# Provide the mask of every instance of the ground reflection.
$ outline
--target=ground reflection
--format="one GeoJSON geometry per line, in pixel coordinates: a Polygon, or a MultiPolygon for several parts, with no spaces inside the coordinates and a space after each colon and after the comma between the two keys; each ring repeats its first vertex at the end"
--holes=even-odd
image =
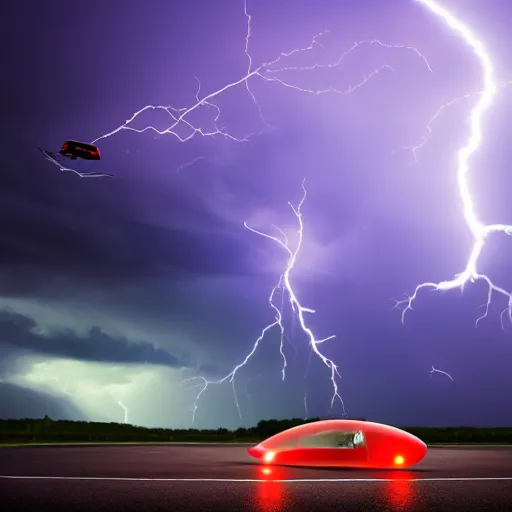
{"type": "Polygon", "coordinates": [[[260,481],[257,484],[257,490],[255,494],[255,502],[256,510],[264,512],[277,512],[283,509],[283,484],[280,480],[286,479],[286,469],[273,466],[257,466],[255,478],[260,481]]]}
{"type": "Polygon", "coordinates": [[[386,479],[390,479],[393,481],[386,481],[384,489],[384,499],[389,507],[394,510],[405,510],[410,508],[415,499],[415,481],[410,481],[418,477],[414,473],[406,471],[391,471],[382,476],[386,479]]]}
{"type": "MultiPolygon", "coordinates": [[[[347,475],[346,470],[338,476],[319,472],[318,479],[323,481],[333,479],[348,480],[352,479],[365,481],[366,477],[373,481],[370,485],[376,485],[374,489],[390,510],[409,510],[416,500],[417,484],[413,481],[419,477],[415,472],[399,470],[401,471],[381,471],[377,474],[367,475],[355,474],[347,475]],[[381,483],[374,481],[382,479],[381,483]]],[[[279,512],[285,510],[285,487],[289,483],[282,480],[297,480],[297,473],[294,468],[266,465],[254,466],[252,477],[258,481],[254,499],[255,510],[265,512],[279,512]]],[[[309,474],[306,478],[316,478],[309,474]]]]}

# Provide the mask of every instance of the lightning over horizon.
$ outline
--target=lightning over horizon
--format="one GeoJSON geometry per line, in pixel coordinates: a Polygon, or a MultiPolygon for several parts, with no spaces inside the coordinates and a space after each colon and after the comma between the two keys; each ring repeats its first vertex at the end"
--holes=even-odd
{"type": "MultiPolygon", "coordinates": [[[[310,348],[324,365],[329,369],[333,392],[331,399],[331,411],[336,400],[340,402],[342,409],[342,414],[346,414],[343,400],[340,394],[336,377],[341,378],[336,364],[322,353],[317,346],[335,338],[335,334],[318,340],[305,320],[305,314],[314,314],[315,310],[303,306],[294,290],[291,280],[291,274],[294,268],[302,246],[304,226],[302,216],[302,209],[307,193],[304,180],[302,184],[303,195],[297,206],[288,203],[296,218],[298,225],[295,247],[291,246],[288,236],[277,226],[273,226],[282,238],[255,229],[244,223],[245,227],[250,231],[274,242],[284,251],[288,258],[286,266],[277,283],[272,289],[268,300],[270,308],[274,311],[274,321],[263,328],[252,349],[241,363],[235,366],[233,370],[221,379],[215,380],[209,380],[202,376],[185,379],[182,384],[199,380],[203,382],[203,386],[197,395],[193,405],[193,411],[192,422],[194,422],[199,400],[209,386],[215,384],[219,385],[227,381],[232,384],[236,405],[240,419],[244,420],[242,414],[235,387],[235,377],[238,371],[246,365],[257,350],[267,333],[275,329],[279,329],[280,337],[279,351],[283,361],[281,373],[283,382],[285,380],[287,363],[283,348],[285,332],[282,307],[278,307],[274,302],[276,293],[279,289],[283,301],[287,297],[290,308],[298,320],[301,329],[307,336],[310,348]]],[[[306,396],[304,396],[304,404],[306,415],[308,415],[306,396]]]]}
{"type": "Polygon", "coordinates": [[[127,407],[123,404],[121,400],[120,400],[116,403],[123,409],[124,417],[124,423],[127,424],[128,424],[128,417],[129,411],[127,407]]]}
{"type": "MultiPolygon", "coordinates": [[[[482,281],[483,314],[479,310],[476,327],[499,303],[503,331],[506,317],[512,322],[512,293],[509,284],[484,265],[488,250],[512,232],[512,224],[487,223],[481,191],[471,179],[482,165],[475,158],[487,142],[483,128],[501,90],[511,85],[498,70],[490,38],[481,37],[467,15],[451,7],[450,0],[410,0],[397,7],[362,1],[347,6],[347,18],[342,15],[346,6],[327,0],[324,10],[346,24],[339,42],[332,34],[341,29],[336,23],[328,25],[322,6],[304,0],[304,22],[284,29],[284,21],[291,21],[285,1],[282,12],[271,1],[253,11],[250,0],[240,0],[238,8],[216,6],[211,13],[233,28],[227,39],[219,36],[217,24],[182,27],[182,17],[161,29],[163,41],[150,52],[134,44],[125,53],[134,57],[109,91],[101,83],[96,100],[109,105],[94,121],[94,132],[81,139],[102,145],[102,161],[119,152],[119,162],[109,161],[116,178],[107,182],[65,183],[43,192],[52,198],[76,192],[76,201],[62,201],[71,211],[74,224],[66,218],[61,232],[47,240],[71,240],[72,233],[93,233],[52,256],[44,245],[36,249],[13,234],[10,242],[16,263],[42,257],[48,265],[61,261],[59,272],[94,263],[94,241],[106,248],[97,261],[105,264],[78,275],[99,276],[102,271],[116,282],[110,290],[80,294],[76,301],[119,303],[118,289],[129,290],[138,298],[76,322],[88,333],[88,323],[97,322],[93,333],[99,340],[105,331],[119,350],[125,337],[130,348],[140,338],[169,351],[172,385],[187,393],[193,424],[215,387],[228,392],[230,421],[243,420],[256,403],[243,380],[263,359],[268,348],[283,392],[294,377],[298,349],[303,350],[305,369],[299,376],[300,402],[294,401],[296,408],[314,416],[320,394],[326,395],[323,408],[346,417],[350,389],[362,389],[350,381],[367,362],[362,352],[375,349],[378,340],[386,340],[370,317],[390,297],[407,292],[403,300],[393,300],[400,316],[382,307],[392,325],[389,340],[408,336],[410,329],[402,327],[424,291],[464,290],[468,284],[482,281]],[[442,165],[447,164],[445,150],[456,157],[441,180],[412,177],[405,164],[416,163],[441,129],[441,118],[459,106],[469,113],[463,130],[453,129],[453,137],[438,153],[442,165]],[[412,250],[439,255],[439,267],[430,275],[407,275],[408,260],[419,260],[401,251],[403,228],[416,236],[412,250]],[[462,247],[462,260],[446,274],[445,248],[434,246],[456,217],[456,233],[468,233],[469,247],[462,247]],[[446,211],[427,210],[429,196],[416,188],[415,179],[424,179],[436,194],[447,191],[444,180],[452,178],[456,199],[443,201],[446,211]],[[395,19],[403,10],[414,13],[404,32],[418,28],[417,40],[395,39],[395,19]],[[278,269],[253,257],[253,243],[267,244],[282,257],[278,269]],[[301,196],[287,204],[293,226],[291,229],[273,209],[301,186],[301,196]],[[402,171],[420,199],[426,198],[421,207],[408,203],[406,184],[392,182],[402,171]],[[444,76],[454,50],[462,57],[456,71],[462,83],[446,84],[452,78],[444,76]],[[184,29],[190,53],[169,49],[177,27],[184,29]],[[82,199],[83,189],[91,186],[99,205],[104,200],[109,206],[96,212],[96,202],[82,199]],[[300,286],[302,264],[316,278],[315,287],[300,286]],[[391,22],[373,25],[365,18],[381,9],[391,22]],[[114,103],[121,82],[136,91],[114,103]],[[318,325],[312,306],[332,315],[318,325]],[[247,327],[262,306],[266,315],[259,325],[247,327]],[[130,248],[119,255],[114,240],[129,240],[130,248]],[[157,141],[168,151],[163,157],[157,150],[142,163],[157,141]],[[315,382],[311,374],[321,371],[329,390],[315,382]],[[431,32],[438,29],[445,32],[430,49],[431,32]],[[389,156],[406,149],[408,163],[389,156]],[[132,326],[132,313],[143,317],[144,326],[132,326]],[[418,14],[431,23],[426,27],[414,25],[418,14]],[[406,202],[410,217],[400,226],[406,202]],[[140,147],[126,147],[133,134],[140,147]],[[412,143],[403,128],[414,127],[412,143]],[[264,279],[272,272],[272,281],[261,290],[264,279]],[[368,316],[368,327],[354,311],[368,316]],[[127,180],[114,165],[125,166],[127,180]],[[267,32],[255,24],[262,18],[267,32]],[[432,227],[433,244],[425,234],[432,227]],[[143,175],[141,165],[153,166],[143,175]]],[[[449,355],[422,362],[416,371],[431,386],[425,370],[464,382],[460,368],[453,368],[449,355]]],[[[62,172],[72,172],[81,177],[115,177],[105,173],[82,173],[61,164],[59,154],[39,149],[62,172]]],[[[129,399],[139,418],[143,410],[130,394],[115,395],[113,409],[116,418],[130,412],[118,398],[129,399]]],[[[75,328],[66,314],[52,320],[46,329],[53,334],[75,328]]],[[[101,59],[101,72],[110,72],[111,58],[101,59]]],[[[381,376],[370,366],[366,368],[375,384],[381,376]]],[[[70,127],[67,138],[74,140],[80,128],[70,127]]],[[[35,335],[31,330],[23,340],[29,346],[35,335]]],[[[143,7],[136,13],[155,19],[143,7]]],[[[258,392],[272,384],[260,381],[258,392]]],[[[96,286],[105,287],[102,273],[96,286]]]]}
{"type": "MultiPolygon", "coordinates": [[[[201,85],[197,78],[198,87],[195,104],[187,108],[148,105],[137,111],[119,127],[93,140],[92,144],[116,134],[124,129],[138,132],[153,131],[161,135],[171,134],[181,142],[186,142],[195,136],[222,136],[236,142],[247,142],[254,134],[238,137],[217,126],[222,110],[212,101],[218,96],[240,85],[244,85],[258,111],[259,116],[266,127],[270,128],[263,116],[261,107],[249,85],[249,80],[258,77],[268,82],[274,82],[287,88],[318,95],[328,93],[349,94],[365,84],[378,73],[385,70],[396,72],[390,65],[384,64],[367,75],[356,85],[342,91],[332,86],[324,89],[313,89],[301,87],[280,78],[278,74],[285,71],[312,71],[316,69],[338,67],[345,57],[363,45],[377,45],[388,48],[400,48],[412,51],[423,60],[429,72],[433,72],[429,62],[419,50],[411,46],[386,44],[378,40],[366,40],[355,43],[333,63],[304,66],[277,66],[283,60],[295,54],[311,51],[316,45],[321,45],[318,41],[327,31],[317,34],[308,46],[287,52],[281,52],[277,57],[258,66],[254,65],[249,49],[251,34],[251,16],[244,0],[244,13],[247,19],[247,27],[244,50],[249,64],[245,75],[215,91],[200,97],[201,85]],[[162,131],[151,125],[139,129],[130,125],[146,110],[163,110],[171,117],[171,124],[162,131]],[[214,130],[206,131],[188,121],[187,116],[203,106],[214,111],[214,130]],[[188,135],[180,135],[177,129],[183,126],[189,130],[188,135]]],[[[476,323],[487,315],[493,292],[501,294],[508,298],[508,312],[512,321],[512,295],[503,288],[496,285],[485,275],[477,272],[477,262],[489,234],[497,232],[512,234],[512,226],[498,224],[485,226],[478,219],[470,192],[467,175],[471,157],[478,149],[482,140],[481,118],[491,106],[498,87],[494,80],[492,62],[483,44],[464,23],[435,0],[415,0],[443,21],[470,46],[480,61],[483,69],[484,90],[478,94],[479,99],[471,114],[471,135],[467,145],[459,151],[457,175],[460,197],[466,221],[475,242],[464,270],[453,279],[439,282],[425,282],[417,286],[412,296],[402,301],[397,301],[397,307],[406,304],[402,311],[401,318],[404,324],[406,314],[422,289],[449,290],[477,280],[484,280],[488,286],[488,295],[484,313],[476,323]]],[[[221,384],[227,380],[232,384],[238,413],[242,416],[234,384],[234,378],[238,370],[248,362],[269,330],[280,328],[280,354],[283,360],[282,379],[285,378],[287,362],[283,350],[284,330],[281,311],[273,302],[276,291],[282,288],[289,295],[290,305],[295,313],[295,307],[301,327],[310,337],[311,348],[330,370],[334,391],[331,408],[336,398],[340,398],[336,382],[337,368],[333,362],[324,358],[317,348],[321,341],[316,341],[304,322],[304,313],[311,312],[299,305],[289,281],[289,276],[301,245],[292,253],[287,241],[252,229],[246,224],[246,228],[279,244],[289,255],[288,267],[282,275],[279,282],[271,291],[269,303],[275,314],[274,321],[265,327],[244,360],[222,379],[212,382],[201,376],[191,379],[202,379],[204,384],[194,403],[194,420],[198,401],[211,383],[221,384]]],[[[416,151],[426,143],[432,130],[431,126],[444,109],[463,99],[470,100],[470,93],[441,106],[427,126],[427,135],[412,149],[416,161],[416,151]]],[[[295,213],[300,224],[300,236],[302,236],[301,202],[295,213]]],[[[179,168],[187,167],[203,157],[199,157],[179,168]]]]}

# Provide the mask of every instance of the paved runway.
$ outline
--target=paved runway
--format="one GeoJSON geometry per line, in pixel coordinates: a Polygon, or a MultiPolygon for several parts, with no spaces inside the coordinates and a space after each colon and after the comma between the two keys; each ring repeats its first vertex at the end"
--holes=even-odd
{"type": "Polygon", "coordinates": [[[502,447],[430,448],[428,455],[419,465],[409,470],[394,471],[342,470],[259,466],[246,454],[247,445],[104,445],[100,446],[41,446],[0,448],[0,507],[7,511],[21,510],[112,511],[221,511],[225,510],[252,511],[335,510],[369,512],[398,510],[403,511],[512,511],[512,448],[502,447]]]}

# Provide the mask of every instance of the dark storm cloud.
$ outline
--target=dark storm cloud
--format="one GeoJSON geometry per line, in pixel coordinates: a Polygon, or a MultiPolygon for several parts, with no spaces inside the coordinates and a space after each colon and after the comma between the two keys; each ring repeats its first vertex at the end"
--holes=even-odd
{"type": "MultiPolygon", "coordinates": [[[[0,229],[2,233],[2,250],[0,254],[0,262],[4,267],[39,268],[42,274],[56,273],[80,277],[121,279],[125,278],[150,277],[171,272],[179,274],[236,274],[246,272],[244,265],[248,251],[247,246],[235,237],[215,232],[198,234],[187,230],[185,221],[182,229],[176,229],[154,226],[112,214],[106,205],[103,210],[81,211],[76,205],[60,213],[58,208],[51,212],[38,203],[26,204],[27,198],[21,201],[13,194],[0,204],[0,229]]],[[[177,218],[184,213],[171,210],[168,216],[177,218]]],[[[219,221],[217,232],[225,225],[219,221]]]]}
{"type": "Polygon", "coordinates": [[[86,415],[70,400],[66,397],[58,397],[52,394],[37,390],[27,388],[10,383],[0,383],[0,419],[42,418],[46,415],[56,420],[62,419],[78,421],[83,421],[88,419],[86,415]]]}
{"type": "Polygon", "coordinates": [[[147,342],[132,343],[123,338],[115,338],[107,335],[98,327],[92,327],[86,336],[81,337],[69,330],[65,330],[48,334],[37,334],[37,323],[25,316],[5,311],[0,311],[0,343],[21,349],[49,355],[56,357],[63,357],[88,361],[124,363],[144,363],[173,366],[181,366],[180,362],[167,351],[156,347],[147,342]]]}
{"type": "Polygon", "coordinates": [[[0,340],[0,379],[8,380],[12,377],[16,375],[25,373],[29,369],[31,365],[24,356],[26,352],[20,350],[13,346],[4,344],[0,340]]]}

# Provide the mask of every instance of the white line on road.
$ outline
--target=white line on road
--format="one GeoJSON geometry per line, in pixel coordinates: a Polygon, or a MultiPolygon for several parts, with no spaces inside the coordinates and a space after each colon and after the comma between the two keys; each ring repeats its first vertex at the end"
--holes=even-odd
{"type": "Polygon", "coordinates": [[[0,475],[0,479],[27,480],[66,480],[89,481],[126,481],[135,482],[139,481],[144,482],[198,482],[202,483],[213,482],[238,483],[249,482],[271,482],[294,483],[359,483],[400,482],[467,482],[490,481],[512,481],[512,477],[459,477],[437,478],[339,478],[289,479],[241,479],[219,478],[142,478],[120,477],[90,477],[68,476],[30,476],[8,475],[0,475]]]}

